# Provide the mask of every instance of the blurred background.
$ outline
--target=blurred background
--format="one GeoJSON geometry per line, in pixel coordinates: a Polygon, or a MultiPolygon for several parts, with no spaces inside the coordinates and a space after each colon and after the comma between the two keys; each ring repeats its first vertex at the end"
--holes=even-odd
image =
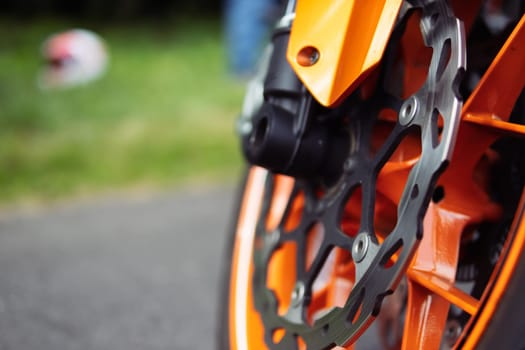
{"type": "Polygon", "coordinates": [[[0,7],[0,204],[32,200],[40,201],[131,188],[160,189],[190,183],[229,181],[240,172],[240,159],[233,125],[240,106],[244,85],[239,79],[233,79],[227,68],[222,21],[223,3],[211,0],[175,1],[121,0],[117,1],[89,0],[75,1],[53,0],[2,0],[0,7]],[[73,28],[83,28],[96,32],[105,42],[110,58],[109,67],[101,79],[69,89],[41,90],[37,85],[37,77],[44,63],[40,48],[50,35],[73,28]]]}
{"type": "Polygon", "coordinates": [[[1,0],[0,5],[0,349],[28,350],[95,349],[189,349],[214,348],[219,288],[225,281],[221,274],[235,189],[243,167],[233,123],[240,109],[247,71],[238,71],[228,64],[224,24],[224,4],[215,0],[171,1],[153,0],[1,0]],[[50,35],[67,32],[76,27],[98,34],[109,58],[108,66],[96,79],[66,86],[47,86],[41,80],[47,69],[68,67],[69,62],[59,62],[44,55],[50,35]]]}

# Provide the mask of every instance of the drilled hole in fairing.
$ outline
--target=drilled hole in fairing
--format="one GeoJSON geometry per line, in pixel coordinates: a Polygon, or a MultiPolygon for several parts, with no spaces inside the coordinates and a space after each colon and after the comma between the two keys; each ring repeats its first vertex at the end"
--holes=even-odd
{"type": "Polygon", "coordinates": [[[297,246],[293,240],[282,244],[272,255],[269,262],[266,280],[266,285],[268,289],[273,291],[278,303],[278,314],[284,316],[288,310],[290,305],[295,285],[296,278],[297,246]]]}
{"type": "Polygon", "coordinates": [[[298,52],[297,57],[297,63],[302,66],[305,67],[309,67],[315,65],[319,60],[321,55],[318,49],[312,46],[307,46],[305,47],[304,47],[298,52]]]}

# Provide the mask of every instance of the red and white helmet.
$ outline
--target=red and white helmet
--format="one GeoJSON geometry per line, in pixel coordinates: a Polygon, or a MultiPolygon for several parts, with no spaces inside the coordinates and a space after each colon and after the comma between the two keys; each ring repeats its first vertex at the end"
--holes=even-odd
{"type": "Polygon", "coordinates": [[[46,40],[42,46],[42,54],[45,60],[45,66],[40,73],[38,82],[40,87],[46,89],[53,88],[70,87],[86,83],[96,79],[103,75],[106,70],[108,63],[108,54],[105,46],[100,37],[91,31],[80,29],[75,29],[53,35],[46,40]]]}

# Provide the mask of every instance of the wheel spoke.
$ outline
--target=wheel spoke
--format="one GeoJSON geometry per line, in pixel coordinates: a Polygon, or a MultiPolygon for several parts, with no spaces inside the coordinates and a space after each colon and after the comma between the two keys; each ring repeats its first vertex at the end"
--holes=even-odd
{"type": "Polygon", "coordinates": [[[445,200],[442,205],[431,203],[424,219],[424,233],[419,247],[409,269],[421,271],[431,271],[437,276],[452,283],[455,279],[455,275],[458,258],[461,235],[467,225],[472,222],[470,217],[464,214],[446,208],[446,204],[445,200]]]}
{"type": "Polygon", "coordinates": [[[427,289],[428,292],[431,292],[445,299],[449,302],[455,305],[469,314],[472,315],[479,309],[479,301],[455,286],[454,284],[439,277],[428,271],[420,271],[412,269],[407,275],[411,281],[427,289]]]}
{"type": "Polygon", "coordinates": [[[487,148],[500,136],[507,135],[522,137],[525,133],[524,127],[508,122],[513,107],[524,86],[525,78],[525,46],[520,43],[525,41],[525,15],[518,24],[502,48],[465,104],[462,111],[462,125],[460,129],[454,153],[454,161],[452,165],[458,172],[454,176],[467,173],[471,174],[475,166],[487,148]]]}
{"type": "Polygon", "coordinates": [[[294,196],[294,182],[293,178],[280,175],[275,175],[273,182],[273,187],[271,188],[272,194],[266,222],[267,230],[271,231],[277,228],[280,223],[285,220],[296,196],[294,196]]]}
{"type": "Polygon", "coordinates": [[[439,296],[434,294],[423,287],[409,280],[408,283],[408,301],[406,318],[405,322],[402,346],[402,350],[412,350],[416,349],[433,350],[439,349],[449,309],[450,303],[439,296]]]}
{"type": "MultiPolygon", "coordinates": [[[[296,184],[291,191],[290,195],[287,202],[279,223],[279,227],[282,228],[287,229],[287,222],[290,216],[290,215],[295,208],[296,202],[298,198],[300,192],[296,184]]],[[[298,223],[300,219],[296,218],[297,223],[298,223]]]]}
{"type": "Polygon", "coordinates": [[[525,137],[525,127],[524,125],[512,123],[501,120],[494,115],[490,114],[472,114],[468,113],[463,117],[463,121],[478,126],[487,128],[489,133],[490,132],[497,134],[498,136],[501,135],[517,137],[525,137]]]}
{"type": "Polygon", "coordinates": [[[449,210],[461,210],[463,214],[470,216],[473,221],[479,222],[483,220],[497,220],[501,214],[500,207],[492,202],[490,198],[482,186],[472,181],[480,171],[476,170],[491,144],[495,142],[499,135],[490,127],[481,127],[477,124],[468,122],[464,122],[460,129],[453,157],[454,161],[449,166],[439,182],[445,189],[446,205],[449,210]]]}
{"type": "Polygon", "coordinates": [[[472,221],[469,216],[446,208],[446,200],[440,205],[431,203],[424,220],[424,234],[413,261],[407,272],[408,282],[408,301],[402,349],[439,349],[440,344],[450,305],[451,294],[458,297],[452,301],[466,300],[457,296],[460,294],[453,294],[443,286],[453,285],[455,277],[461,235],[465,228],[472,221]]]}
{"type": "Polygon", "coordinates": [[[470,113],[490,113],[497,116],[501,120],[507,121],[514,105],[523,88],[525,80],[525,67],[523,63],[525,60],[525,45],[521,45],[525,40],[525,16],[523,16],[516,27],[503,46],[491,65],[487,70],[474,92],[470,96],[463,108],[463,115],[465,116],[470,113]]]}

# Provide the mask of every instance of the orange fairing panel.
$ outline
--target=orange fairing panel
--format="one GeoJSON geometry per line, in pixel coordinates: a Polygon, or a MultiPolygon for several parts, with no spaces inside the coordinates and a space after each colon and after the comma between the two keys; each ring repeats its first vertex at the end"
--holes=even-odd
{"type": "Polygon", "coordinates": [[[359,84],[370,70],[376,66],[382,57],[388,39],[392,30],[403,0],[298,0],[296,7],[296,14],[291,33],[287,56],[290,63],[301,80],[320,103],[326,106],[332,106],[359,84]],[[311,60],[305,59],[304,54],[313,56],[311,60]]]}

